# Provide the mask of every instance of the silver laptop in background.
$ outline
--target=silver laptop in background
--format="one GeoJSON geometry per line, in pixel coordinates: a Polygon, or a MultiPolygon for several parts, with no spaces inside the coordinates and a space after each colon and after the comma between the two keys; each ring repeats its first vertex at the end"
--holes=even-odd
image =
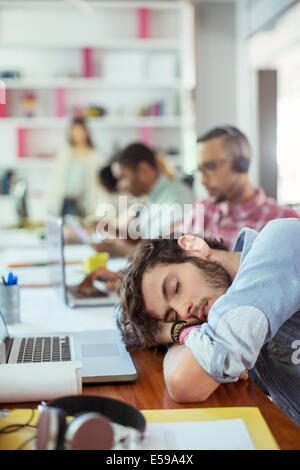
{"type": "Polygon", "coordinates": [[[107,291],[104,282],[102,285],[102,290],[94,288],[89,296],[77,292],[76,285],[67,285],[66,266],[64,251],[63,222],[63,218],[51,215],[47,215],[46,222],[46,233],[48,253],[49,270],[50,282],[56,289],[67,305],[73,308],[76,307],[90,307],[109,305],[113,305],[119,302],[119,299],[116,293],[107,291]]]}
{"type": "Polygon", "coordinates": [[[138,374],[130,355],[122,341],[119,330],[88,331],[69,333],[53,333],[47,335],[24,337],[10,337],[8,333],[6,323],[0,311],[0,364],[13,364],[51,362],[57,363],[74,360],[79,360],[82,364],[82,383],[113,383],[132,382],[136,380],[138,374]]]}

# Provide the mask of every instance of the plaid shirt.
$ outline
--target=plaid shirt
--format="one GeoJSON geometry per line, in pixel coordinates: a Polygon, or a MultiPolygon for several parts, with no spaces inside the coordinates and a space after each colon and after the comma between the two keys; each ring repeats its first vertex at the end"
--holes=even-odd
{"type": "Polygon", "coordinates": [[[230,207],[226,201],[220,203],[216,203],[207,199],[198,200],[193,206],[193,211],[184,219],[183,233],[198,233],[206,238],[210,238],[223,239],[225,245],[231,250],[233,249],[236,237],[243,227],[248,227],[260,232],[265,225],[269,221],[273,219],[288,218],[300,218],[300,214],[288,206],[279,206],[274,199],[267,197],[262,189],[257,189],[256,194],[252,199],[240,204],[230,207]]]}

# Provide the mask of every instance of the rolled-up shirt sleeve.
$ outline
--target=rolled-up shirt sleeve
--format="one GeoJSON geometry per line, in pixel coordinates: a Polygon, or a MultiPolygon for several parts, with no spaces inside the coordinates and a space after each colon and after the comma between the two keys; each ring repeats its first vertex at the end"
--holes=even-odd
{"type": "Polygon", "coordinates": [[[202,325],[201,329],[193,329],[189,334],[185,344],[191,351],[201,366],[216,380],[220,382],[232,382],[237,381],[242,373],[253,368],[262,347],[266,339],[269,329],[269,323],[265,314],[260,310],[252,306],[240,306],[231,310],[219,320],[214,331],[209,324],[202,325]]]}
{"type": "Polygon", "coordinates": [[[208,322],[199,329],[193,329],[188,336],[185,345],[189,347],[201,366],[218,381],[222,382],[235,381],[245,371],[253,368],[263,345],[269,341],[277,332],[281,326],[296,312],[300,310],[300,219],[283,219],[269,222],[263,230],[259,233],[247,228],[243,229],[238,237],[234,251],[241,252],[241,259],[239,269],[231,285],[225,294],[217,299],[212,306],[209,313],[208,322]]]}

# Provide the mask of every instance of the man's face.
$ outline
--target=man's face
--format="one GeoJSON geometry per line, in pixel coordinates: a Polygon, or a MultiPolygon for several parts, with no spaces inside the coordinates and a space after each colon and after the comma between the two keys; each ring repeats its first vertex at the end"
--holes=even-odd
{"type": "Polygon", "coordinates": [[[198,168],[204,169],[200,173],[200,181],[205,187],[210,196],[215,199],[222,195],[226,194],[227,195],[230,191],[235,186],[240,175],[232,169],[232,162],[224,162],[219,164],[217,163],[231,156],[230,153],[223,148],[224,137],[221,136],[198,144],[198,168]],[[205,165],[215,161],[217,164],[215,169],[210,169],[205,165]]]}
{"type": "Polygon", "coordinates": [[[140,196],[144,191],[144,187],[143,182],[140,178],[138,169],[134,170],[128,167],[122,166],[120,164],[120,174],[119,187],[122,191],[126,191],[133,195],[134,196],[140,196]]]}
{"type": "Polygon", "coordinates": [[[203,263],[208,263],[210,268],[209,273],[195,264],[190,262],[171,264],[158,264],[148,271],[144,273],[142,280],[142,292],[147,312],[154,318],[161,321],[170,322],[181,320],[206,322],[212,305],[218,298],[226,292],[229,286],[228,275],[225,269],[213,262],[206,261],[203,263]]]}

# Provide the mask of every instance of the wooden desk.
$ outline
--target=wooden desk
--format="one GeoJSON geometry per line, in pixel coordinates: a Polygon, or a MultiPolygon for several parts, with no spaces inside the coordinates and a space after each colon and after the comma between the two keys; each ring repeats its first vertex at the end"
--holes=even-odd
{"type": "Polygon", "coordinates": [[[201,403],[183,404],[179,404],[173,401],[168,394],[164,382],[162,371],[163,354],[145,350],[146,351],[137,351],[132,354],[136,367],[139,373],[139,377],[136,383],[132,384],[99,385],[83,386],[83,394],[106,396],[126,402],[140,409],[170,409],[193,408],[226,407],[235,407],[242,406],[259,408],[280,448],[285,450],[300,449],[300,429],[273,403],[266,396],[251,380],[228,384],[221,385],[211,396],[207,401],[201,403]]]}
{"type": "MultiPolygon", "coordinates": [[[[132,355],[140,376],[136,383],[128,384],[98,385],[84,385],[82,394],[105,396],[126,402],[142,410],[159,409],[207,408],[222,407],[258,407],[269,427],[281,450],[300,450],[300,429],[273,403],[267,397],[251,380],[221,385],[211,396],[207,401],[201,403],[179,404],[173,401],[169,396],[165,386],[162,371],[163,354],[146,350],[144,351],[136,351],[132,355]]],[[[36,408],[38,403],[15,403],[2,406],[7,409],[22,408],[36,408]]]]}

